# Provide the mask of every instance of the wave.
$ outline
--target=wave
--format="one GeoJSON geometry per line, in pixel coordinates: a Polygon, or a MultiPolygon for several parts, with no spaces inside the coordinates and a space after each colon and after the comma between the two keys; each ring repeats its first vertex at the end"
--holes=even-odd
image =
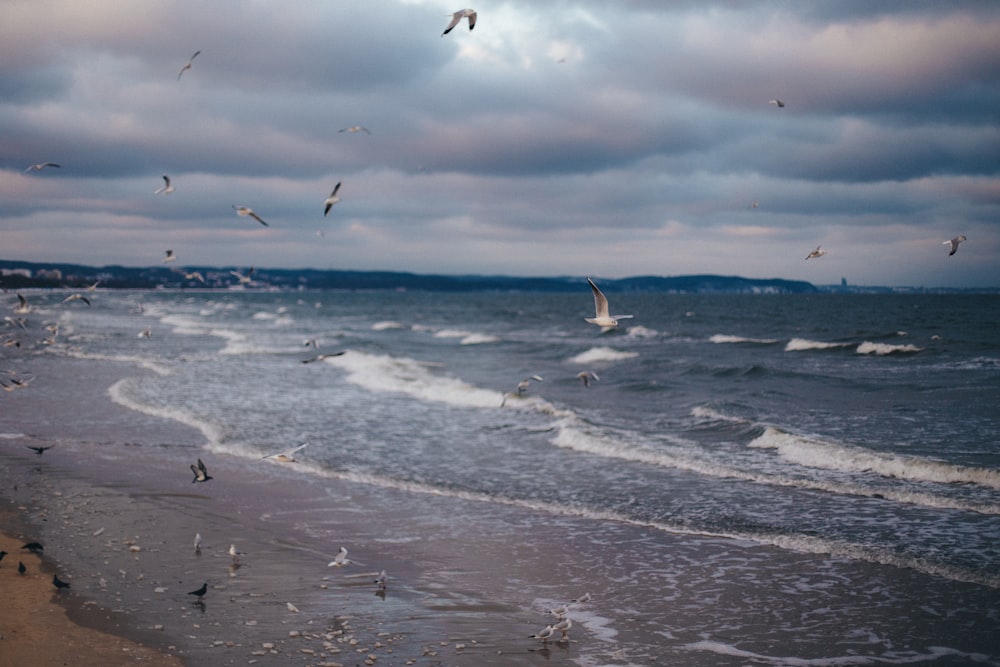
{"type": "Polygon", "coordinates": [[[901,353],[915,353],[923,351],[924,349],[911,344],[894,345],[882,343],[877,343],[865,341],[858,345],[856,352],[859,354],[874,354],[878,356],[901,353]]]}
{"type": "Polygon", "coordinates": [[[837,443],[819,441],[788,433],[769,426],[764,433],[750,443],[749,447],[775,449],[783,459],[807,467],[849,472],[871,472],[887,477],[924,482],[973,484],[993,489],[1000,490],[1000,470],[961,466],[921,457],[897,454],[887,454],[856,447],[850,447],[837,443]]]}
{"type": "Polygon", "coordinates": [[[429,365],[413,359],[371,354],[349,350],[344,355],[328,358],[323,362],[348,370],[347,381],[372,391],[405,394],[421,400],[439,402],[463,407],[498,408],[503,400],[503,392],[479,388],[454,377],[437,375],[429,371],[429,365]]]}
{"type": "Polygon", "coordinates": [[[750,338],[732,335],[720,334],[716,334],[709,337],[709,342],[717,344],[756,344],[769,345],[778,343],[780,340],[773,339],[750,338]]]}
{"type": "Polygon", "coordinates": [[[65,352],[66,356],[78,359],[85,360],[110,361],[131,364],[151,371],[162,376],[170,375],[173,372],[168,367],[146,357],[131,355],[116,355],[96,353],[89,353],[70,349],[65,352]]]}
{"type": "Polygon", "coordinates": [[[855,343],[847,343],[825,342],[799,338],[793,338],[785,345],[785,351],[801,351],[814,350],[837,349],[851,347],[855,343]]]}
{"type": "Polygon", "coordinates": [[[221,430],[218,426],[199,419],[178,408],[152,406],[141,402],[131,396],[129,391],[139,379],[133,378],[125,378],[114,383],[108,388],[107,393],[113,402],[134,411],[156,417],[175,421],[193,427],[201,432],[209,444],[219,443],[222,437],[221,430]]]}
{"type": "Polygon", "coordinates": [[[618,351],[608,347],[594,347],[566,360],[571,363],[584,364],[599,362],[619,361],[620,360],[634,358],[638,356],[637,352],[618,351]]]}
{"type": "Polygon", "coordinates": [[[827,657],[807,658],[788,656],[770,656],[741,649],[733,645],[713,640],[701,640],[681,646],[686,650],[707,652],[737,658],[755,664],[765,664],[783,667],[850,667],[877,664],[905,665],[910,664],[930,664],[941,658],[952,657],[964,658],[971,662],[983,662],[981,654],[972,654],[948,647],[935,646],[927,648],[927,653],[910,652],[906,654],[894,651],[884,655],[867,655],[859,654],[827,657]]]}
{"type": "Polygon", "coordinates": [[[402,324],[398,322],[394,321],[382,321],[374,323],[370,326],[373,331],[379,331],[396,329],[400,329],[404,328],[402,324]]]}
{"type": "Polygon", "coordinates": [[[444,329],[432,334],[436,338],[460,338],[460,345],[467,345],[500,342],[500,338],[494,335],[478,333],[469,331],[449,329],[444,329]]]}
{"type": "Polygon", "coordinates": [[[652,338],[658,336],[659,332],[656,330],[639,325],[630,327],[627,329],[626,338],[652,338]]]}

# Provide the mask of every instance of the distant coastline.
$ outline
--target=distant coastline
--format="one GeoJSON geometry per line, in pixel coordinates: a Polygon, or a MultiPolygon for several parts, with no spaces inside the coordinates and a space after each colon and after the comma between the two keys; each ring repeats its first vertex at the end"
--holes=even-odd
{"type": "MultiPolygon", "coordinates": [[[[0,289],[8,290],[35,288],[83,288],[96,284],[107,289],[224,289],[243,287],[254,289],[307,290],[405,290],[451,292],[499,291],[550,292],[572,292],[586,286],[585,277],[519,277],[515,276],[418,274],[406,272],[303,269],[257,268],[252,275],[252,282],[242,284],[232,272],[246,273],[247,267],[170,266],[128,267],[115,265],[98,267],[57,262],[43,263],[0,259],[0,289]]],[[[817,286],[809,282],[776,278],[763,279],[704,274],[679,276],[640,276],[617,279],[600,279],[602,290],[613,292],[631,292],[747,294],[877,293],[999,293],[1000,288],[893,287],[842,285],[817,286]]]]}

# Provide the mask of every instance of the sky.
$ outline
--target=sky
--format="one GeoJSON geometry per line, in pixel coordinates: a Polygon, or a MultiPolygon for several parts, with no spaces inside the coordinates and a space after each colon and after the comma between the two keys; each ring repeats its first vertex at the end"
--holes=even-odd
{"type": "Polygon", "coordinates": [[[459,4],[434,0],[212,0],[0,0],[0,259],[153,266],[172,248],[181,265],[412,271],[417,273],[619,277],[710,273],[836,284],[963,287],[1000,287],[1000,2],[904,0],[473,1],[477,23],[441,35],[459,4]],[[341,199],[324,217],[324,201],[339,181],[341,199]],[[251,207],[269,226],[236,214],[233,205],[251,207]],[[953,257],[942,242],[961,234],[968,237],[953,257]],[[154,194],[169,174],[175,192],[154,194]],[[826,256],[803,259],[820,244],[826,256]],[[24,169],[48,161],[62,168],[24,169]],[[339,131],[359,124],[371,133],[339,131]]]}

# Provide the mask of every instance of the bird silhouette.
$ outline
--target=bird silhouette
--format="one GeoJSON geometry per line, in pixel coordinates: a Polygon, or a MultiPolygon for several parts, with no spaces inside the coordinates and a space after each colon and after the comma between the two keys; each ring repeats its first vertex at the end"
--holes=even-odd
{"type": "Polygon", "coordinates": [[[189,592],[188,595],[192,595],[196,596],[200,599],[206,594],[207,590],[207,581],[198,589],[194,591],[189,592]]]}
{"type": "Polygon", "coordinates": [[[44,549],[43,545],[37,542],[31,542],[22,546],[21,549],[26,549],[34,553],[41,553],[44,549]]]}
{"type": "Polygon", "coordinates": [[[62,581],[55,575],[53,575],[52,583],[56,588],[60,590],[64,588],[70,588],[70,584],[62,581]]]}
{"type": "Polygon", "coordinates": [[[25,574],[26,570],[26,568],[23,563],[23,562],[19,561],[18,569],[18,573],[21,575],[25,574]]]}
{"type": "Polygon", "coordinates": [[[195,476],[191,483],[200,482],[205,482],[214,478],[207,473],[205,465],[199,457],[197,463],[197,467],[193,464],[190,466],[195,476]]]}

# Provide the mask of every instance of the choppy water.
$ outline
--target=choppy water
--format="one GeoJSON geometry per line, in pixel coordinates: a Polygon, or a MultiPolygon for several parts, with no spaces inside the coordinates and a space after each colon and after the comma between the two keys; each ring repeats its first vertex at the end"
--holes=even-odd
{"type": "MultiPolygon", "coordinates": [[[[569,525],[578,552],[559,566],[563,577],[591,590],[597,602],[576,621],[594,637],[594,646],[572,658],[581,664],[934,664],[1000,663],[1000,371],[1000,299],[994,296],[752,296],[610,295],[617,311],[636,314],[620,331],[604,333],[582,321],[592,304],[589,294],[284,293],[234,292],[96,293],[92,307],[60,305],[62,295],[33,294],[31,321],[17,364],[38,353],[82,360],[124,359],[142,369],[111,387],[111,399],[130,408],[199,427],[211,450],[255,458],[309,441],[298,455],[303,475],[334,476],[423,495],[450,497],[487,523],[491,507],[526,509],[534,525],[481,526],[470,533],[506,532],[530,553],[545,542],[546,525],[569,525]],[[51,345],[28,344],[45,323],[59,323],[59,338],[51,345]],[[522,396],[505,394],[530,375],[539,375],[522,396]],[[585,369],[601,377],[588,388],[575,375],[585,369]],[[341,351],[345,354],[303,365],[313,355],[341,351]]],[[[517,566],[517,577],[496,576],[486,594],[510,599],[530,582],[531,558],[547,559],[543,549],[517,566]]]]}

